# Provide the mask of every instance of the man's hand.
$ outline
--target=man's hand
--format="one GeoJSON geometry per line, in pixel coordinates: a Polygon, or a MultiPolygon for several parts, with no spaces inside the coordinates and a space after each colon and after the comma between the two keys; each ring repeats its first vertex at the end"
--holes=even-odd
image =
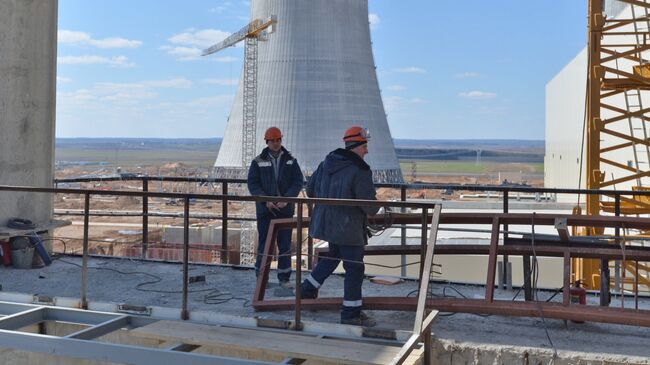
{"type": "Polygon", "coordinates": [[[275,210],[279,210],[280,208],[275,204],[277,203],[271,202],[266,202],[266,206],[272,213],[275,210]]]}
{"type": "Polygon", "coordinates": [[[281,209],[287,206],[287,203],[283,202],[279,202],[275,203],[275,204],[278,209],[281,209]]]}

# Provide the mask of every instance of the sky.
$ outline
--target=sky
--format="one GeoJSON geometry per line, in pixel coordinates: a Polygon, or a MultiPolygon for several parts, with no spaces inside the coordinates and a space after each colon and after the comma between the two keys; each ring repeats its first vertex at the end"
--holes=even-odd
{"type": "MultiPolygon", "coordinates": [[[[526,1],[522,0],[369,0],[369,18],[377,73],[390,128],[394,138],[409,139],[544,139],[544,106],[545,86],[586,44],[587,0],[526,1]]],[[[199,57],[201,50],[223,39],[249,22],[250,0],[59,0],[57,76],[57,137],[205,138],[222,137],[242,67],[243,47],[232,47],[209,57],[199,57]]]]}

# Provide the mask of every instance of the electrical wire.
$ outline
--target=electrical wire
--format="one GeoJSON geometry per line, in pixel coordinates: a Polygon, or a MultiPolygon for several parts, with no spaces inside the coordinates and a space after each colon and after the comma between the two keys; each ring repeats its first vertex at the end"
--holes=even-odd
{"type": "MultiPolygon", "coordinates": [[[[243,301],[242,307],[248,307],[251,305],[249,299],[240,297],[237,297],[232,293],[215,288],[206,288],[204,289],[196,289],[187,291],[189,294],[198,293],[206,293],[203,298],[203,302],[206,304],[223,304],[233,300],[239,300],[243,301]]],[[[138,283],[134,288],[139,291],[166,294],[182,294],[183,290],[165,290],[144,288],[146,286],[156,284],[163,280],[160,276],[142,271],[131,271],[129,272],[111,268],[97,267],[88,267],[91,269],[109,271],[124,275],[143,275],[152,278],[152,280],[138,283]]],[[[56,258],[58,261],[81,268],[83,266],[76,263],[62,259],[61,257],[65,256],[66,241],[60,238],[48,238],[44,240],[54,240],[61,241],[64,246],[64,251],[62,255],[56,258]]]]}
{"type": "Polygon", "coordinates": [[[553,349],[553,359],[556,359],[558,355],[557,350],[550,336],[545,318],[543,314],[543,310],[539,302],[537,286],[539,278],[539,272],[538,261],[536,253],[535,244],[535,220],[536,212],[532,212],[531,223],[532,235],[531,244],[533,255],[533,284],[532,282],[535,303],[537,304],[544,328],[546,336],[550,344],[553,349]]]}

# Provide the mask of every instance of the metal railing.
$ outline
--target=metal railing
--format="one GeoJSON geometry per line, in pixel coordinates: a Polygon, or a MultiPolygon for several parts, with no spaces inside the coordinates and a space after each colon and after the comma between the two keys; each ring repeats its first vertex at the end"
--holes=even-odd
{"type": "MultiPolygon", "coordinates": [[[[501,193],[501,209],[503,213],[508,213],[510,209],[509,201],[520,193],[537,194],[548,194],[554,196],[561,194],[577,195],[579,202],[580,196],[595,195],[606,196],[613,200],[610,205],[612,212],[615,216],[620,216],[622,203],[627,203],[650,210],[650,191],[622,190],[570,189],[545,188],[518,186],[425,183],[405,184],[381,184],[374,184],[378,188],[399,190],[400,194],[399,201],[406,202],[408,190],[436,190],[456,192],[463,191],[483,192],[487,191],[501,193]],[[647,201],[643,202],[634,199],[634,197],[647,197],[647,201]]],[[[254,220],[250,217],[234,217],[229,214],[227,201],[234,199],[229,199],[229,185],[234,184],[241,185],[247,182],[243,179],[208,178],[196,177],[159,176],[115,176],[113,177],[94,177],[55,179],[55,185],[68,183],[131,181],[140,181],[142,185],[142,193],[149,192],[150,182],[197,183],[221,187],[221,198],[212,200],[221,200],[221,216],[206,216],[196,215],[190,217],[195,218],[216,219],[222,222],[220,259],[222,264],[229,263],[227,253],[231,251],[228,242],[229,222],[254,220]]],[[[170,214],[159,212],[149,212],[149,197],[167,197],[171,198],[180,196],[184,199],[182,195],[142,195],[142,213],[137,215],[142,217],[142,235],[141,258],[147,260],[147,252],[149,245],[149,217],[164,217],[170,214]]],[[[307,250],[308,258],[308,269],[312,266],[313,241],[309,237],[307,250]]],[[[509,258],[506,254],[503,258],[503,282],[509,276],[508,269],[509,258]]],[[[406,225],[401,225],[401,244],[406,246],[406,225]]],[[[401,256],[402,267],[401,276],[406,276],[405,261],[407,257],[401,256]]],[[[505,234],[504,238],[508,238],[508,225],[504,225],[505,234]]],[[[615,228],[615,236],[620,236],[620,228],[615,228]]],[[[205,196],[205,194],[190,194],[191,197],[205,196]]],[[[308,204],[307,209],[310,216],[312,205],[308,204]]],[[[91,214],[101,216],[101,212],[91,214]]],[[[86,212],[76,214],[85,216],[86,212]]],[[[113,215],[106,212],[106,216],[113,215]]],[[[608,277],[605,282],[610,282],[608,277]]]]}
{"type": "MultiPolygon", "coordinates": [[[[378,206],[421,210],[424,215],[436,205],[425,201],[406,201],[407,191],[411,189],[434,189],[476,191],[497,191],[503,194],[503,212],[508,213],[508,197],[511,192],[563,194],[597,194],[614,198],[615,216],[620,215],[621,203],[628,196],[650,196],[650,191],[627,191],[572,189],[557,189],[499,186],[440,184],[377,184],[376,187],[400,189],[401,201],[374,201],[253,196],[228,195],[229,184],[244,184],[245,180],[229,179],[214,179],[171,177],[131,177],[125,178],[93,179],[95,178],[65,179],[56,180],[56,184],[85,182],[142,180],[142,191],[112,191],[92,189],[42,188],[0,185],[0,191],[63,194],[78,194],[84,197],[83,251],[82,260],[81,307],[87,309],[87,280],[89,249],[89,229],[90,205],[92,196],[129,196],[142,198],[143,258],[146,258],[146,249],[149,213],[148,204],[150,198],[167,198],[182,201],[183,211],[183,281],[181,318],[185,320],[189,318],[188,302],[189,266],[189,257],[190,199],[222,202],[222,214],[220,218],[223,222],[221,251],[228,252],[228,230],[227,221],[242,219],[228,216],[228,202],[248,203],[253,202],[279,201],[297,205],[297,238],[298,248],[296,258],[296,281],[301,282],[303,227],[304,207],[305,203],[309,209],[314,204],[360,206],[378,206]],[[149,181],[197,182],[215,184],[221,184],[221,194],[175,193],[149,191],[149,181]]],[[[430,325],[435,315],[431,315],[425,320],[421,315],[416,323],[417,330],[413,335],[413,341],[425,338],[430,337],[430,325]]],[[[300,311],[301,305],[300,300],[296,300],[295,306],[296,316],[295,328],[300,330],[300,311]]],[[[427,227],[427,222],[425,218],[422,224],[423,240],[427,227]]],[[[296,288],[297,298],[301,297],[299,284],[296,288]]],[[[311,263],[312,248],[310,244],[308,255],[311,263]]],[[[616,236],[619,237],[620,226],[616,226],[616,236]]],[[[401,243],[405,244],[405,235],[403,234],[401,243]]],[[[420,250],[426,250],[427,245],[423,245],[420,250]]],[[[507,225],[504,224],[504,231],[507,232],[507,225]]],[[[427,270],[423,265],[420,270],[427,270]]],[[[222,255],[222,260],[228,255],[222,255]]]]}

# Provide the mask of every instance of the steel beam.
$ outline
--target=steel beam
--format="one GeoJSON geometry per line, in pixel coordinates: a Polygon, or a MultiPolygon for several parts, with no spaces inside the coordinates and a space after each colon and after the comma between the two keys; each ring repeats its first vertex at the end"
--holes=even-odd
{"type": "Polygon", "coordinates": [[[16,330],[22,328],[42,322],[45,318],[46,314],[46,309],[41,307],[36,307],[1,318],[0,319],[0,329],[11,330],[16,330]]]}
{"type": "Polygon", "coordinates": [[[88,340],[96,338],[128,326],[130,322],[130,316],[124,315],[99,324],[76,332],[65,336],[67,338],[71,338],[84,340],[88,340]]]}
{"type": "Polygon", "coordinates": [[[199,365],[212,365],[216,364],[231,365],[256,365],[273,364],[268,362],[232,358],[174,351],[169,351],[161,349],[83,340],[46,335],[0,330],[0,347],[5,348],[41,353],[49,355],[54,354],[61,356],[85,359],[105,362],[144,365],[184,365],[188,364],[199,365]]]}
{"type": "MultiPolygon", "coordinates": [[[[561,303],[533,302],[526,302],[506,300],[497,300],[488,304],[484,299],[430,298],[427,301],[427,307],[443,312],[469,313],[529,317],[541,317],[568,320],[610,323],[637,326],[650,327],[650,310],[635,310],[583,305],[575,305],[565,306],[561,303]]],[[[389,297],[364,297],[364,308],[370,310],[415,311],[417,298],[389,297]]],[[[334,309],[340,308],[343,298],[322,298],[302,301],[303,308],[311,310],[334,309]]],[[[254,303],[256,310],[274,311],[289,310],[293,308],[293,300],[274,300],[254,303]]]]}

